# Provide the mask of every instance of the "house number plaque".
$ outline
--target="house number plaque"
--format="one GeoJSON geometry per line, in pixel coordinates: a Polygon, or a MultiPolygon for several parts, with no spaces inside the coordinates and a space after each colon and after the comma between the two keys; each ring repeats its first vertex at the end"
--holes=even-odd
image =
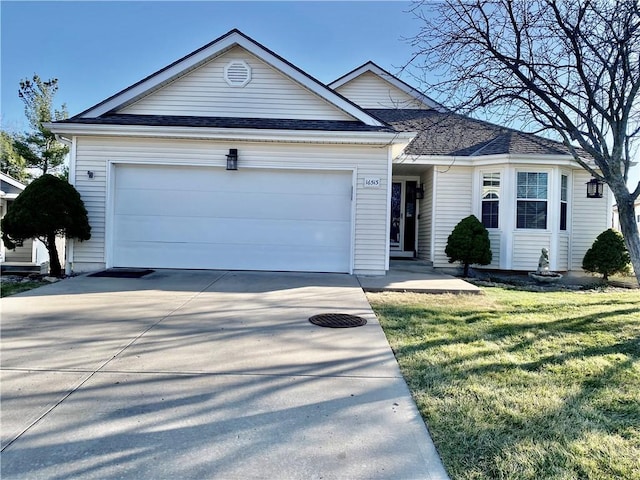
{"type": "Polygon", "coordinates": [[[367,188],[380,188],[381,184],[381,179],[377,177],[365,177],[364,182],[364,187],[367,188]]]}

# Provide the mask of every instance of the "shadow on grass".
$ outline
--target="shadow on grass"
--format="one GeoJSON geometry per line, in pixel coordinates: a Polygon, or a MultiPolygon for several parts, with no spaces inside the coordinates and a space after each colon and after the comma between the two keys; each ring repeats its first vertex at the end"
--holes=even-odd
{"type": "Polygon", "coordinates": [[[383,306],[377,310],[384,317],[381,321],[449,473],[453,479],[619,478],[640,478],[635,459],[640,456],[637,439],[640,408],[638,365],[640,356],[640,295],[623,298],[558,298],[556,304],[545,296],[538,305],[530,305],[530,298],[523,301],[499,300],[497,309],[442,306],[430,304],[405,308],[383,306]]]}

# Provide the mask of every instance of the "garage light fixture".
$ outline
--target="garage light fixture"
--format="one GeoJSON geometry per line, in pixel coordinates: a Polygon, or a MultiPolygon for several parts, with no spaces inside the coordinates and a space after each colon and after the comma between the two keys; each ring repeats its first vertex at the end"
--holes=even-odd
{"type": "Polygon", "coordinates": [[[230,149],[228,155],[226,155],[227,161],[226,169],[229,170],[237,170],[237,167],[238,153],[237,149],[230,149]]]}

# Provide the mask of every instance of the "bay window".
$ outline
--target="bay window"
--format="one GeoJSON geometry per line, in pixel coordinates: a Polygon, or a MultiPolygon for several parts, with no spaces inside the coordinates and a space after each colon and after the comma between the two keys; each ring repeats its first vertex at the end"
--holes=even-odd
{"type": "Polygon", "coordinates": [[[567,221],[568,199],[568,175],[561,175],[560,205],[560,231],[567,231],[567,221]]]}
{"type": "Polygon", "coordinates": [[[547,226],[548,175],[546,172],[517,172],[517,200],[516,227],[520,229],[540,229],[545,230],[547,226]]]}
{"type": "Polygon", "coordinates": [[[481,223],[487,228],[499,228],[499,209],[500,187],[500,173],[484,173],[482,177],[482,188],[481,223]]]}

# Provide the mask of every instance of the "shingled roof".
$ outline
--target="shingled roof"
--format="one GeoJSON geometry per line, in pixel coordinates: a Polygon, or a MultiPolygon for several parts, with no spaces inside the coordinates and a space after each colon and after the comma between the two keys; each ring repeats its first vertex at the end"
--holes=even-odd
{"type": "Polygon", "coordinates": [[[390,125],[398,131],[419,132],[405,150],[407,155],[479,156],[505,154],[520,155],[533,154],[556,155],[570,155],[569,150],[561,143],[532,134],[522,132],[450,112],[440,112],[433,110],[403,109],[367,109],[368,112],[390,125]]]}
{"type": "Polygon", "coordinates": [[[55,122],[59,124],[89,124],[93,125],[154,126],[197,127],[222,128],[237,128],[287,130],[365,132],[394,132],[392,128],[387,126],[368,125],[360,121],[322,120],[263,118],[218,117],[200,116],[156,115],[122,114],[105,114],[95,118],[84,118],[76,116],[70,119],[55,122]]]}

